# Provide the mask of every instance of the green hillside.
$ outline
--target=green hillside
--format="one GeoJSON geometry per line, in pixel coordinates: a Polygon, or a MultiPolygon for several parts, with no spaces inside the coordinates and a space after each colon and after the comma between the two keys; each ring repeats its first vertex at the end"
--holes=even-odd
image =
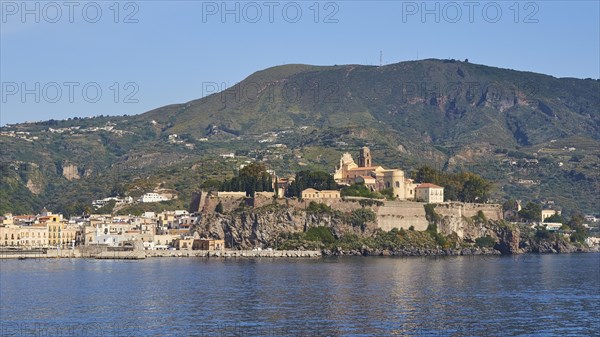
{"type": "Polygon", "coordinates": [[[139,194],[158,188],[176,189],[182,201],[206,178],[232,175],[244,161],[261,160],[280,174],[292,174],[297,170],[309,167],[332,171],[343,151],[355,152],[361,146],[370,145],[376,163],[409,171],[424,164],[450,171],[467,170],[474,171],[495,182],[494,197],[501,200],[510,196],[526,200],[549,201],[571,211],[599,213],[600,131],[600,80],[557,78],[540,74],[503,69],[452,60],[432,60],[397,63],[380,67],[356,65],[324,66],[288,65],[269,68],[255,73],[236,85],[220,93],[186,103],[165,106],[137,116],[103,117],[13,125],[2,128],[0,161],[3,169],[0,211],[36,211],[44,205],[60,210],[81,208],[92,200],[120,192],[139,194]],[[223,159],[218,155],[235,151],[236,159],[223,159]]]}

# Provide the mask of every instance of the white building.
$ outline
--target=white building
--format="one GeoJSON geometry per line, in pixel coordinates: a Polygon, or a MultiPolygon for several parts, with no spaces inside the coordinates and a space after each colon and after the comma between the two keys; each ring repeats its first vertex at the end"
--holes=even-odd
{"type": "Polygon", "coordinates": [[[415,198],[418,200],[422,200],[427,203],[440,203],[444,201],[444,188],[434,184],[428,183],[424,183],[419,185],[415,189],[415,198]]]}
{"type": "Polygon", "coordinates": [[[549,209],[544,209],[546,210],[542,210],[541,216],[542,218],[542,222],[547,218],[548,218],[556,214],[559,215],[561,215],[561,211],[549,209]]]}
{"type": "Polygon", "coordinates": [[[547,223],[543,223],[544,227],[545,225],[546,230],[551,231],[558,231],[563,226],[562,223],[558,223],[548,222],[547,223]]]}
{"type": "Polygon", "coordinates": [[[146,193],[137,200],[140,202],[144,203],[157,202],[170,200],[168,198],[164,196],[157,193],[146,193]]]}

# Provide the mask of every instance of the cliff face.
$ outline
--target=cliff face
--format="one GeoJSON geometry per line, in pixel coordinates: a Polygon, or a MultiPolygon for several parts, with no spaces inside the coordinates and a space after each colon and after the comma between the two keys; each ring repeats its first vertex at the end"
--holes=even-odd
{"type": "Polygon", "coordinates": [[[518,254],[523,252],[520,247],[520,243],[521,237],[519,228],[500,225],[494,227],[496,228],[495,233],[498,238],[498,242],[494,248],[500,251],[504,255],[514,254],[518,254]]]}
{"type": "MultiPolygon", "coordinates": [[[[315,246],[315,242],[309,243],[311,248],[320,247],[326,255],[402,255],[406,256],[490,254],[555,253],[581,251],[585,249],[571,243],[563,237],[554,236],[548,239],[536,238],[534,230],[504,222],[500,217],[499,206],[456,203],[436,205],[434,215],[417,212],[417,207],[424,207],[423,203],[408,203],[401,207],[394,203],[381,205],[364,206],[376,215],[375,219],[359,226],[351,224],[349,214],[364,207],[357,202],[329,201],[329,211],[317,213],[308,209],[305,202],[294,200],[257,200],[255,208],[248,200],[232,198],[209,198],[205,202],[200,220],[193,230],[196,236],[224,239],[227,247],[244,249],[281,247],[291,237],[299,238],[312,227],[328,227],[337,241],[315,246]],[[437,232],[414,227],[414,231],[408,230],[410,224],[426,222],[425,216],[434,217],[437,232]],[[489,237],[495,244],[480,247],[475,243],[481,237],[489,237]],[[213,211],[220,202],[224,213],[213,211]],[[402,209],[408,210],[403,214],[402,209]]],[[[310,249],[301,239],[295,247],[299,249],[310,249]]]]}
{"type": "Polygon", "coordinates": [[[488,226],[486,220],[495,221],[502,220],[502,212],[501,205],[491,204],[469,204],[456,202],[454,203],[437,204],[434,209],[439,218],[436,222],[439,232],[445,235],[450,235],[454,233],[460,238],[468,242],[474,242],[475,239],[485,236],[494,236],[495,231],[494,226],[488,226]]]}
{"type": "Polygon", "coordinates": [[[340,218],[327,214],[319,215],[284,207],[275,207],[270,210],[256,210],[250,209],[237,211],[227,214],[220,214],[212,212],[203,214],[200,221],[195,230],[200,237],[211,237],[225,239],[226,245],[244,249],[251,249],[255,247],[276,247],[283,241],[278,237],[283,233],[300,233],[305,232],[307,228],[322,226],[330,228],[335,237],[340,237],[349,232],[364,235],[363,231],[354,229],[351,225],[343,223],[340,218]]]}

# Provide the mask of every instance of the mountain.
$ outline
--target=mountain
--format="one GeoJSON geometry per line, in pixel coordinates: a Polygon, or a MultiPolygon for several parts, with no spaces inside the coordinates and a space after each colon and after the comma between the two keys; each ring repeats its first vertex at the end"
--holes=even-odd
{"type": "Polygon", "coordinates": [[[136,116],[102,117],[12,125],[2,128],[0,161],[2,169],[0,211],[34,211],[44,205],[58,209],[80,208],[96,199],[120,192],[136,195],[159,188],[176,189],[181,197],[171,207],[180,207],[190,194],[203,180],[230,175],[246,160],[264,160],[280,174],[290,174],[304,166],[332,171],[342,153],[348,151],[354,154],[360,146],[370,145],[376,163],[409,171],[424,163],[447,171],[468,170],[481,174],[495,183],[495,196],[499,201],[510,196],[552,204],[573,211],[599,213],[600,131],[600,80],[564,78],[498,68],[458,61],[429,59],[381,66],[344,65],[336,66],[286,65],[258,71],[231,88],[194,101],[162,107],[136,116]],[[219,154],[236,152],[236,159],[222,159],[219,154]]]}

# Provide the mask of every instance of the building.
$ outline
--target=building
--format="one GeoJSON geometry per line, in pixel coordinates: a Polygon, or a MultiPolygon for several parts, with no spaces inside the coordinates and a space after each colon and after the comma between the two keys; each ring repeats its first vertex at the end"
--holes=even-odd
{"type": "Polygon", "coordinates": [[[35,224],[31,226],[21,226],[21,231],[20,235],[21,239],[20,245],[25,248],[44,248],[48,247],[48,239],[47,237],[48,233],[48,229],[46,225],[35,224]]]}
{"type": "Polygon", "coordinates": [[[182,238],[178,238],[174,240],[174,247],[178,250],[192,250],[194,245],[194,238],[192,237],[184,237],[182,238]]]}
{"type": "Polygon", "coordinates": [[[224,250],[225,248],[224,240],[220,239],[195,239],[193,243],[193,249],[196,250],[207,250],[211,251],[218,250],[224,250]]]}
{"type": "Polygon", "coordinates": [[[0,243],[4,246],[21,246],[21,227],[16,225],[8,225],[0,227],[0,243]]]}
{"type": "Polygon", "coordinates": [[[291,184],[295,179],[296,178],[281,178],[275,177],[275,179],[273,179],[274,191],[275,191],[278,198],[282,198],[285,197],[286,192],[289,187],[291,184]]]}
{"type": "Polygon", "coordinates": [[[238,192],[234,191],[232,192],[228,191],[224,192],[225,191],[220,191],[218,192],[217,193],[217,197],[222,198],[245,198],[246,196],[246,192],[238,192]]]}
{"type": "Polygon", "coordinates": [[[157,202],[170,200],[168,198],[164,196],[157,193],[146,193],[138,199],[139,202],[146,203],[157,202]]]}
{"type": "Polygon", "coordinates": [[[561,215],[561,211],[549,209],[543,209],[541,215],[542,222],[547,218],[548,218],[556,214],[559,215],[561,215]]]}
{"type": "Polygon", "coordinates": [[[560,228],[564,225],[561,223],[557,223],[550,222],[542,224],[545,226],[546,230],[551,231],[556,231],[560,230],[560,228]]]}
{"type": "Polygon", "coordinates": [[[344,153],[341,158],[339,166],[335,169],[334,177],[335,181],[339,184],[351,185],[357,183],[364,183],[367,187],[373,191],[379,191],[385,189],[391,189],[393,196],[400,200],[415,199],[415,185],[412,180],[405,178],[404,170],[396,169],[386,169],[380,166],[373,165],[372,156],[368,147],[364,147],[359,151],[358,164],[355,163],[350,153],[344,153]]]}
{"type": "Polygon", "coordinates": [[[442,203],[444,200],[444,188],[434,184],[429,183],[425,183],[419,185],[415,187],[415,196],[417,200],[421,200],[427,203],[442,203]]]}
{"type": "Polygon", "coordinates": [[[355,183],[358,184],[363,184],[372,191],[375,191],[377,187],[377,181],[375,177],[369,176],[360,176],[355,179],[355,183]]]}
{"type": "Polygon", "coordinates": [[[270,198],[274,198],[275,196],[275,192],[255,192],[255,198],[257,197],[270,198]]]}
{"type": "Polygon", "coordinates": [[[334,190],[324,190],[320,191],[312,188],[309,188],[302,191],[302,199],[308,200],[317,199],[340,199],[341,197],[340,191],[334,190]]]}

